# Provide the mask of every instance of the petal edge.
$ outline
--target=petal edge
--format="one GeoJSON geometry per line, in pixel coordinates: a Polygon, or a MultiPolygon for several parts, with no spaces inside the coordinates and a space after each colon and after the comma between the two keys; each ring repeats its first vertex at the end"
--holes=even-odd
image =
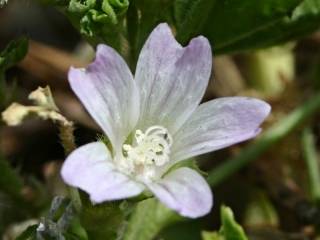
{"type": "Polygon", "coordinates": [[[94,142],[81,146],[70,154],[64,163],[61,170],[61,175],[65,183],[74,187],[76,187],[88,193],[93,203],[100,203],[105,201],[116,200],[135,196],[141,193],[144,189],[143,185],[132,180],[127,176],[117,171],[117,170],[112,161],[110,153],[105,145],[100,142],[94,142]]]}
{"type": "Polygon", "coordinates": [[[174,163],[178,161],[209,152],[221,149],[257,136],[261,130],[260,126],[265,119],[269,114],[271,109],[270,105],[263,101],[258,99],[243,97],[226,97],[213,100],[200,105],[179,131],[174,137],[174,145],[172,149],[173,154],[172,157],[174,163]]]}
{"type": "Polygon", "coordinates": [[[151,183],[147,184],[149,188],[159,200],[163,203],[168,207],[178,212],[180,215],[191,218],[196,218],[201,217],[209,213],[212,207],[213,203],[213,198],[211,190],[204,178],[198,173],[190,168],[183,167],[167,174],[164,178],[159,181],[155,183],[151,183]]]}

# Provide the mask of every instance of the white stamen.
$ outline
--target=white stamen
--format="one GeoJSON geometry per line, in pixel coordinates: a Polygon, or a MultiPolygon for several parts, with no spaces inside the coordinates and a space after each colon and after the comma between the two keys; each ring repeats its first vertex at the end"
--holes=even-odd
{"type": "Polygon", "coordinates": [[[140,129],[136,130],[133,141],[132,145],[126,144],[123,145],[124,157],[121,168],[128,173],[132,174],[136,176],[141,176],[145,178],[152,178],[155,172],[155,168],[162,166],[168,162],[169,162],[170,148],[172,144],[172,138],[167,129],[161,126],[152,126],[147,129],[144,134],[140,129]]]}

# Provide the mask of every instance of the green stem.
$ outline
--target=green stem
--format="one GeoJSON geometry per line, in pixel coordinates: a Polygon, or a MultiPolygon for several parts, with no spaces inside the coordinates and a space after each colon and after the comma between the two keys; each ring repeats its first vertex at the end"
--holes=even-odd
{"type": "Polygon", "coordinates": [[[6,95],[5,90],[6,92],[6,87],[4,73],[3,74],[0,70],[0,110],[1,112],[4,108],[5,109],[7,102],[6,103],[7,98],[6,100],[6,95]]]}
{"type": "Polygon", "coordinates": [[[238,155],[232,158],[219,166],[210,172],[208,176],[208,181],[211,186],[215,186],[220,183],[239,170],[246,166],[251,162],[255,160],[272,146],[281,140],[286,136],[303,121],[310,116],[320,109],[320,94],[318,93],[301,106],[288,115],[288,116],[263,133],[259,139],[252,144],[247,147],[238,155]]]}
{"type": "Polygon", "coordinates": [[[315,202],[319,202],[320,200],[320,175],[319,160],[317,154],[314,136],[310,128],[305,128],[303,132],[302,139],[302,145],[304,158],[307,166],[310,188],[310,193],[312,198],[315,202]]]}

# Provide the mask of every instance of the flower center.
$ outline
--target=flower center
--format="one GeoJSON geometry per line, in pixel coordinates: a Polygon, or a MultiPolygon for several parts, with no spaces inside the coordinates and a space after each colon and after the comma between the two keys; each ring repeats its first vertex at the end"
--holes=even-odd
{"type": "Polygon", "coordinates": [[[132,145],[127,144],[123,144],[124,158],[125,171],[138,177],[142,177],[148,179],[155,177],[155,171],[157,167],[160,167],[169,162],[170,148],[172,144],[172,138],[167,129],[161,126],[152,126],[147,129],[144,133],[140,130],[136,130],[133,141],[132,145]]]}

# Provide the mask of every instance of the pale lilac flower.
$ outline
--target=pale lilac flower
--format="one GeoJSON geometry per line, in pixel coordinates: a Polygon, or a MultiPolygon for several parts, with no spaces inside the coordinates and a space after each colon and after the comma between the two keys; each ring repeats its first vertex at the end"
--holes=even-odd
{"type": "Polygon", "coordinates": [[[199,105],[206,89],[211,72],[212,62],[211,50],[208,40],[202,36],[192,39],[187,47],[183,47],[176,41],[167,24],[160,24],[152,32],[141,51],[134,78],[123,59],[112,48],[99,44],[95,61],[85,69],[70,69],[69,80],[73,90],[109,139],[113,148],[109,150],[104,143],[98,141],[82,146],[69,155],[62,168],[62,177],[67,184],[81,189],[88,193],[92,202],[98,203],[132,197],[148,189],[164,204],[184,216],[195,218],[207,214],[212,207],[213,199],[210,188],[202,176],[193,169],[182,167],[167,173],[172,166],[180,161],[205,153],[223,148],[256,136],[260,130],[259,126],[270,112],[270,105],[260,100],[243,97],[229,97],[216,99],[199,105]]]}

